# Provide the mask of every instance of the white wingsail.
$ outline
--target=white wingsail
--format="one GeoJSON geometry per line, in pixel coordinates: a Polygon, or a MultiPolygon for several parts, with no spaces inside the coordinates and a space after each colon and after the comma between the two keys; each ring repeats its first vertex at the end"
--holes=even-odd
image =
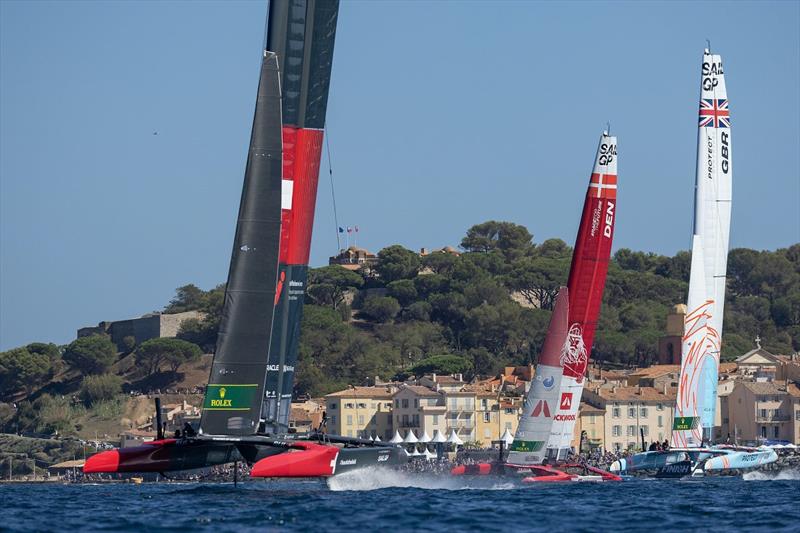
{"type": "Polygon", "coordinates": [[[731,126],[729,102],[727,96],[721,57],[705,50],[702,63],[694,221],[689,291],[682,348],[681,376],[679,383],[671,445],[682,447],[699,447],[707,440],[714,424],[726,281],[732,190],[731,126]]]}

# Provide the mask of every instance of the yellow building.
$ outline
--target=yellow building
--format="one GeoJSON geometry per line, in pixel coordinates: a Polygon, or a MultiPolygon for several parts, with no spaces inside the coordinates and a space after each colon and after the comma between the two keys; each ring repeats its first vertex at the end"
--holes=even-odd
{"type": "MultiPolygon", "coordinates": [[[[580,427],[586,422],[587,437],[606,450],[641,449],[641,432],[648,444],[653,441],[663,442],[670,439],[677,390],[664,387],[660,389],[649,387],[626,387],[618,386],[590,387],[584,389],[584,400],[589,405],[603,411],[602,417],[596,412],[587,411],[585,420],[582,416],[580,427]],[[595,430],[594,436],[590,433],[588,428],[595,430]],[[602,434],[599,428],[602,420],[602,434]],[[592,416],[596,417],[593,421],[589,420],[592,416]]],[[[576,423],[576,433],[579,440],[581,430],[576,423]]]]}
{"type": "Polygon", "coordinates": [[[352,387],[345,390],[333,393],[325,396],[326,412],[328,420],[326,427],[327,433],[351,437],[369,438],[380,437],[383,441],[391,438],[393,434],[392,409],[392,396],[397,389],[393,386],[376,386],[374,387],[352,387]]]}
{"type": "Polygon", "coordinates": [[[728,415],[731,440],[735,439],[741,444],[759,444],[766,440],[776,440],[787,441],[800,446],[800,388],[792,382],[782,381],[759,382],[737,381],[728,397],[728,415]]]}

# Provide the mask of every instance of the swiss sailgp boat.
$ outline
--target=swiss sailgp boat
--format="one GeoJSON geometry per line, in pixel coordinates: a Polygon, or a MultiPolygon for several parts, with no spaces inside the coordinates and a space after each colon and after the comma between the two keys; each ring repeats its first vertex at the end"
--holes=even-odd
{"type": "Polygon", "coordinates": [[[571,266],[568,287],[559,291],[533,382],[526,398],[517,431],[507,457],[499,463],[456,467],[452,471],[453,475],[503,473],[523,474],[525,482],[576,481],[586,480],[599,481],[620,480],[618,476],[596,468],[568,462],[569,454],[587,367],[604,289],[613,236],[616,210],[617,170],[617,138],[603,132],[597,151],[584,206],[571,266]]]}
{"type": "Polygon", "coordinates": [[[689,289],[682,345],[682,357],[670,450],[644,452],[611,464],[613,471],[652,470],[662,477],[698,475],[711,470],[755,467],[775,461],[778,457],[773,450],[724,446],[711,446],[717,400],[718,373],[722,334],[732,193],[732,163],[731,118],[721,57],[705,49],[702,61],[694,219],[689,289]]]}
{"type": "Polygon", "coordinates": [[[254,464],[251,476],[288,477],[329,476],[352,468],[407,462],[407,454],[399,447],[360,439],[314,434],[299,439],[288,433],[288,420],[309,252],[338,9],[338,0],[273,0],[269,3],[266,48],[263,53],[251,139],[218,339],[198,434],[179,438],[164,438],[158,407],[158,440],[136,447],[102,452],[87,459],[84,472],[164,472],[198,468],[238,461],[254,464]]]}

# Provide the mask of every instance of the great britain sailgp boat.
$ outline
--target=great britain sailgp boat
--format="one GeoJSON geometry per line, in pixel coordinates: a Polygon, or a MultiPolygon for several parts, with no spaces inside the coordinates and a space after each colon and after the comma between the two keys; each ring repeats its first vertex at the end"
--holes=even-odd
{"type": "Polygon", "coordinates": [[[262,59],[250,145],[218,339],[198,434],[165,439],[159,419],[157,440],[138,447],[106,451],[88,458],[84,472],[169,472],[243,461],[252,464],[251,476],[288,477],[327,476],[363,466],[402,463],[408,461],[404,449],[367,440],[318,434],[297,438],[288,433],[288,420],[309,251],[338,10],[338,0],[272,0],[269,5],[266,45],[262,59]]]}
{"type": "Polygon", "coordinates": [[[486,474],[499,473],[522,475],[524,482],[591,481],[619,481],[618,476],[593,467],[568,462],[571,443],[605,283],[613,236],[616,213],[617,171],[617,139],[604,131],[598,147],[586,196],[567,287],[559,291],[532,385],[526,397],[518,428],[507,457],[498,463],[461,466],[452,469],[453,475],[486,474]]]}
{"type": "Polygon", "coordinates": [[[612,471],[655,471],[659,477],[696,476],[714,470],[757,467],[774,461],[778,458],[774,450],[711,445],[717,399],[718,368],[721,348],[732,193],[732,163],[731,118],[721,57],[705,49],[702,61],[694,219],[689,289],[682,347],[681,371],[678,386],[670,451],[647,451],[616,462],[611,467],[612,471]]]}

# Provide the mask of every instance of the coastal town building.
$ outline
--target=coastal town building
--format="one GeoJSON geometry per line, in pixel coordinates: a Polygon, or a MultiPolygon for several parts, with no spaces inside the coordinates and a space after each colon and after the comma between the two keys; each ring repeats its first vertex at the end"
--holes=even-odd
{"type": "Polygon", "coordinates": [[[351,437],[370,438],[380,437],[383,441],[392,438],[394,427],[392,416],[392,398],[397,389],[393,385],[388,386],[357,387],[351,386],[344,390],[329,394],[325,396],[325,408],[327,417],[326,428],[327,433],[351,437]]]}
{"type": "Polygon", "coordinates": [[[797,384],[790,381],[754,381],[738,380],[729,394],[727,402],[727,421],[726,428],[731,441],[741,444],[762,444],[767,441],[786,441],[800,446],[800,389],[797,384]]]}
{"type": "Polygon", "coordinates": [[[576,427],[577,443],[582,431],[586,429],[589,442],[606,450],[614,450],[637,449],[641,447],[642,433],[646,442],[669,440],[673,419],[676,390],[665,386],[661,388],[637,386],[600,386],[593,383],[587,385],[583,395],[584,402],[602,412],[587,409],[584,416],[580,416],[580,427],[576,427]]]}
{"type": "Polygon", "coordinates": [[[671,312],[667,315],[665,333],[658,341],[658,362],[662,365],[681,365],[682,340],[684,331],[684,324],[687,308],[685,304],[678,304],[672,307],[671,312]]]}

